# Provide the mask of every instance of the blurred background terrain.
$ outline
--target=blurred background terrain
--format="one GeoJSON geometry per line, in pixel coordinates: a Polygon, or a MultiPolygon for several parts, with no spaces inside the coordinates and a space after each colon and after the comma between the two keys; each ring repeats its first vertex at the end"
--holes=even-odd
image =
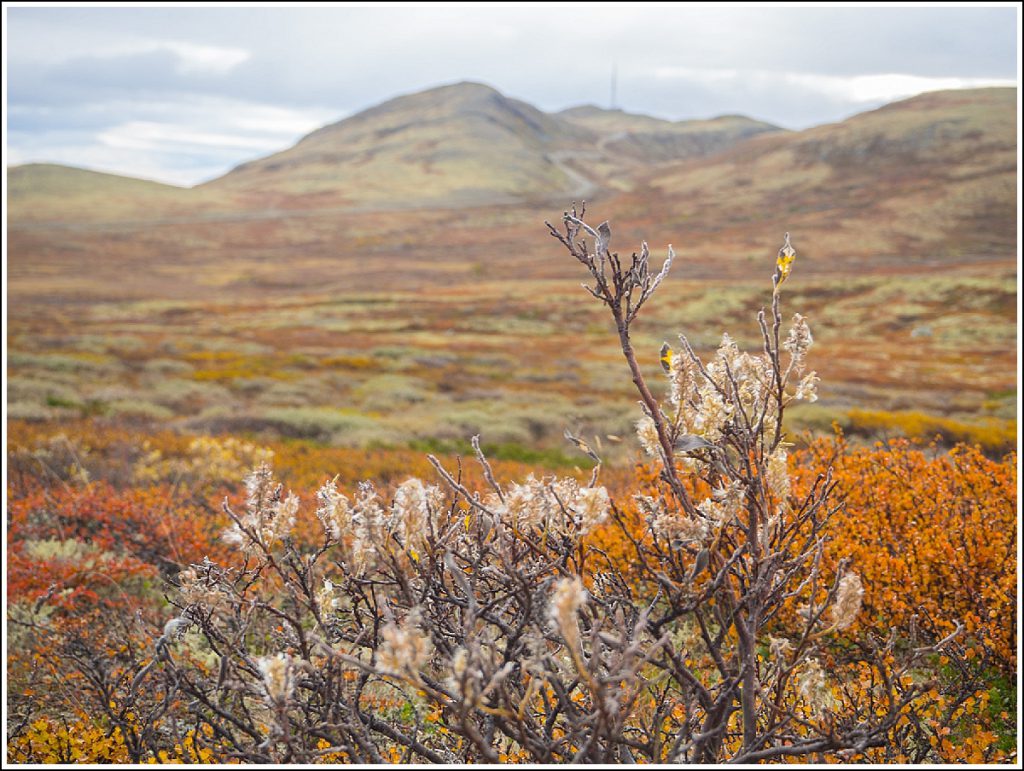
{"type": "Polygon", "coordinates": [[[706,352],[727,332],[746,346],[760,345],[754,314],[769,301],[774,256],[788,230],[798,251],[795,273],[784,289],[783,311],[807,315],[816,341],[809,364],[822,378],[819,402],[791,411],[792,430],[830,432],[833,422],[863,438],[936,434],[1002,451],[1016,442],[1017,216],[1016,88],[985,88],[926,93],[834,123],[795,132],[738,115],[676,122],[588,105],[549,113],[478,83],[462,82],[396,98],[312,132],[292,147],[252,160],[209,182],[186,188],[52,164],[25,164],[8,168],[8,417],[15,421],[93,420],[268,438],[294,438],[341,446],[459,449],[477,432],[498,456],[529,460],[532,453],[562,453],[564,427],[608,445],[605,452],[633,457],[632,422],[639,416],[612,329],[594,300],[578,286],[584,275],[546,231],[573,201],[587,200],[588,220],[612,222],[612,250],[627,255],[646,239],[659,262],[670,242],[678,254],[671,276],[635,327],[642,364],[657,378],[659,346],[682,332],[706,352]]]}

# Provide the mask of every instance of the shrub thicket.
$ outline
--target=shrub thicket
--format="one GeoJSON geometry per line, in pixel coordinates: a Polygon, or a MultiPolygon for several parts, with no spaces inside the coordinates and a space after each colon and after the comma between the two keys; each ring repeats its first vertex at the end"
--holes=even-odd
{"type": "Polygon", "coordinates": [[[12,583],[21,597],[9,614],[27,656],[8,665],[18,691],[11,700],[9,760],[155,760],[279,762],[682,762],[991,760],[1012,758],[1005,713],[1013,696],[1005,683],[1015,670],[1013,629],[999,614],[1013,613],[1013,541],[985,537],[994,495],[1003,526],[1016,522],[1006,468],[964,448],[935,463],[907,448],[850,453],[841,443],[817,444],[797,462],[781,426],[788,404],[816,400],[817,375],[807,367],[811,328],[799,314],[784,324],[779,301],[796,256],[787,236],[775,264],[769,307],[758,315],[763,347],[747,354],[727,336],[705,361],[684,338],[661,349],[665,399],[648,384],[632,344],[631,327],[670,269],[673,255],[654,273],[646,243],[627,260],[611,250],[608,223],[593,228],[575,208],[552,233],[590,275],[586,290],[608,309],[641,404],[636,434],[652,460],[629,491],[603,486],[600,452],[567,431],[566,436],[592,467],[588,478],[535,476],[501,482],[474,437],[477,474],[429,456],[437,484],[412,476],[389,490],[364,481],[346,494],[335,478],[305,501],[283,489],[258,447],[200,442],[175,459],[151,448],[135,459],[135,483],[154,486],[129,494],[93,482],[63,455],[44,492],[27,481],[12,508],[12,583]],[[262,460],[246,478],[245,500],[225,501],[220,519],[186,491],[233,472],[239,460],[262,460]],[[156,571],[170,576],[170,613],[158,618],[156,571]],[[225,525],[218,545],[199,558],[216,522],[225,525]],[[188,498],[189,518],[160,495],[188,498]],[[78,579],[90,593],[64,591],[78,579]]]}

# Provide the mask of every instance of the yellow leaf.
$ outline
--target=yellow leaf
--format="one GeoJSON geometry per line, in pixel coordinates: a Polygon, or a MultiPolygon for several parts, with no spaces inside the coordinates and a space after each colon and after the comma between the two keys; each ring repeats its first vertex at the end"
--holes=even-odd
{"type": "Polygon", "coordinates": [[[785,235],[785,241],[783,246],[779,251],[777,259],[777,266],[775,287],[776,291],[788,277],[792,269],[793,262],[795,261],[796,252],[790,242],[790,236],[788,232],[785,235]]]}
{"type": "Polygon", "coordinates": [[[663,342],[660,353],[660,359],[661,365],[666,374],[670,373],[672,360],[674,354],[667,342],[663,342]]]}

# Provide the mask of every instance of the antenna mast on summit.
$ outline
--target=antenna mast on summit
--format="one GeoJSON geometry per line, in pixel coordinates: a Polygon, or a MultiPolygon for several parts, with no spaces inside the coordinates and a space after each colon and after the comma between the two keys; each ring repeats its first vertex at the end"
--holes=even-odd
{"type": "Polygon", "coordinates": [[[617,63],[613,62],[611,74],[610,101],[610,109],[616,109],[617,72],[617,63]]]}

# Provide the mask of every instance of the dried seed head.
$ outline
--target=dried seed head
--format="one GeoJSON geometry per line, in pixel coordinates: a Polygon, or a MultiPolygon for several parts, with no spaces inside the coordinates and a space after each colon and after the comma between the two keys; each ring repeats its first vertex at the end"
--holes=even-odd
{"type": "Polygon", "coordinates": [[[794,369],[798,372],[802,372],[805,366],[807,353],[813,343],[813,338],[805,318],[800,314],[794,314],[793,323],[786,340],[783,344],[783,348],[791,354],[794,369]]]}
{"type": "Polygon", "coordinates": [[[322,587],[317,593],[316,598],[317,604],[322,615],[341,608],[344,604],[342,598],[335,593],[336,585],[329,579],[325,578],[323,582],[322,587]]]}
{"type": "Polygon", "coordinates": [[[580,641],[577,614],[587,601],[587,593],[583,586],[581,579],[577,576],[561,578],[555,585],[549,605],[548,615],[570,647],[577,648],[580,641]]]}
{"type": "Polygon", "coordinates": [[[429,663],[433,648],[430,638],[418,628],[419,613],[413,609],[400,626],[390,622],[381,631],[381,644],[377,652],[376,666],[382,674],[415,679],[419,678],[419,671],[429,663]]]}
{"type": "Polygon", "coordinates": [[[256,515],[260,512],[279,495],[279,486],[274,483],[271,466],[267,463],[262,461],[258,466],[249,473],[244,479],[247,495],[246,504],[250,514],[256,515]]]}
{"type": "Polygon", "coordinates": [[[276,655],[258,658],[256,662],[263,677],[263,688],[268,704],[273,707],[285,706],[293,694],[295,686],[295,668],[293,658],[289,655],[282,652],[276,655]]]}
{"type": "Polygon", "coordinates": [[[580,487],[570,507],[575,516],[580,535],[585,535],[604,522],[608,517],[610,506],[610,500],[606,487],[580,487]]]}
{"type": "Polygon", "coordinates": [[[294,527],[299,500],[295,495],[290,493],[282,500],[282,486],[274,481],[269,465],[262,463],[245,478],[247,497],[245,514],[222,533],[224,542],[250,553],[258,553],[263,549],[270,549],[275,542],[288,536],[294,527]]]}
{"type": "Polygon", "coordinates": [[[832,623],[835,628],[841,630],[845,629],[852,625],[861,609],[863,600],[864,590],[860,577],[856,573],[848,572],[840,580],[836,596],[835,602],[830,611],[832,623]]]}
{"type": "Polygon", "coordinates": [[[798,400],[805,400],[812,403],[818,400],[817,390],[817,386],[820,380],[815,371],[812,371],[802,378],[795,392],[795,398],[798,400]]]}
{"type": "Polygon", "coordinates": [[[419,479],[411,478],[402,484],[395,493],[391,513],[391,531],[397,535],[414,559],[418,560],[419,554],[425,547],[429,531],[429,524],[432,513],[439,509],[443,501],[443,495],[439,488],[433,485],[425,485],[419,479]]]}
{"type": "Polygon", "coordinates": [[[378,546],[383,543],[386,532],[385,512],[381,504],[376,488],[369,482],[360,482],[358,493],[351,509],[351,521],[353,537],[351,550],[352,556],[352,568],[359,575],[372,563],[378,546]]]}
{"type": "Polygon", "coordinates": [[[834,697],[827,683],[825,671],[821,666],[817,659],[811,658],[806,661],[796,678],[796,687],[799,694],[808,704],[815,713],[819,713],[831,709],[834,704],[834,697]]]}
{"type": "Polygon", "coordinates": [[[657,458],[661,453],[661,447],[656,426],[654,421],[650,416],[645,416],[636,422],[636,431],[638,439],[642,447],[649,456],[657,458]]]}
{"type": "Polygon", "coordinates": [[[351,513],[349,499],[339,492],[333,480],[323,485],[317,493],[318,507],[316,513],[323,527],[325,535],[330,542],[339,542],[343,535],[351,529],[351,513]]]}
{"type": "MultiPolygon", "coordinates": [[[[543,483],[536,479],[531,473],[522,484],[512,483],[506,492],[504,508],[511,520],[512,525],[517,528],[527,529],[540,526],[544,519],[547,512],[546,494],[543,483]]],[[[496,495],[489,501],[492,505],[500,502],[496,495]]]]}
{"type": "Polygon", "coordinates": [[[778,504],[786,501],[790,493],[791,489],[788,467],[788,455],[784,447],[779,447],[769,456],[766,467],[765,485],[778,504]]]}
{"type": "Polygon", "coordinates": [[[736,479],[722,486],[715,488],[712,492],[712,498],[707,499],[698,505],[698,509],[711,523],[720,524],[732,521],[741,515],[744,507],[745,494],[742,484],[736,479]]]}

